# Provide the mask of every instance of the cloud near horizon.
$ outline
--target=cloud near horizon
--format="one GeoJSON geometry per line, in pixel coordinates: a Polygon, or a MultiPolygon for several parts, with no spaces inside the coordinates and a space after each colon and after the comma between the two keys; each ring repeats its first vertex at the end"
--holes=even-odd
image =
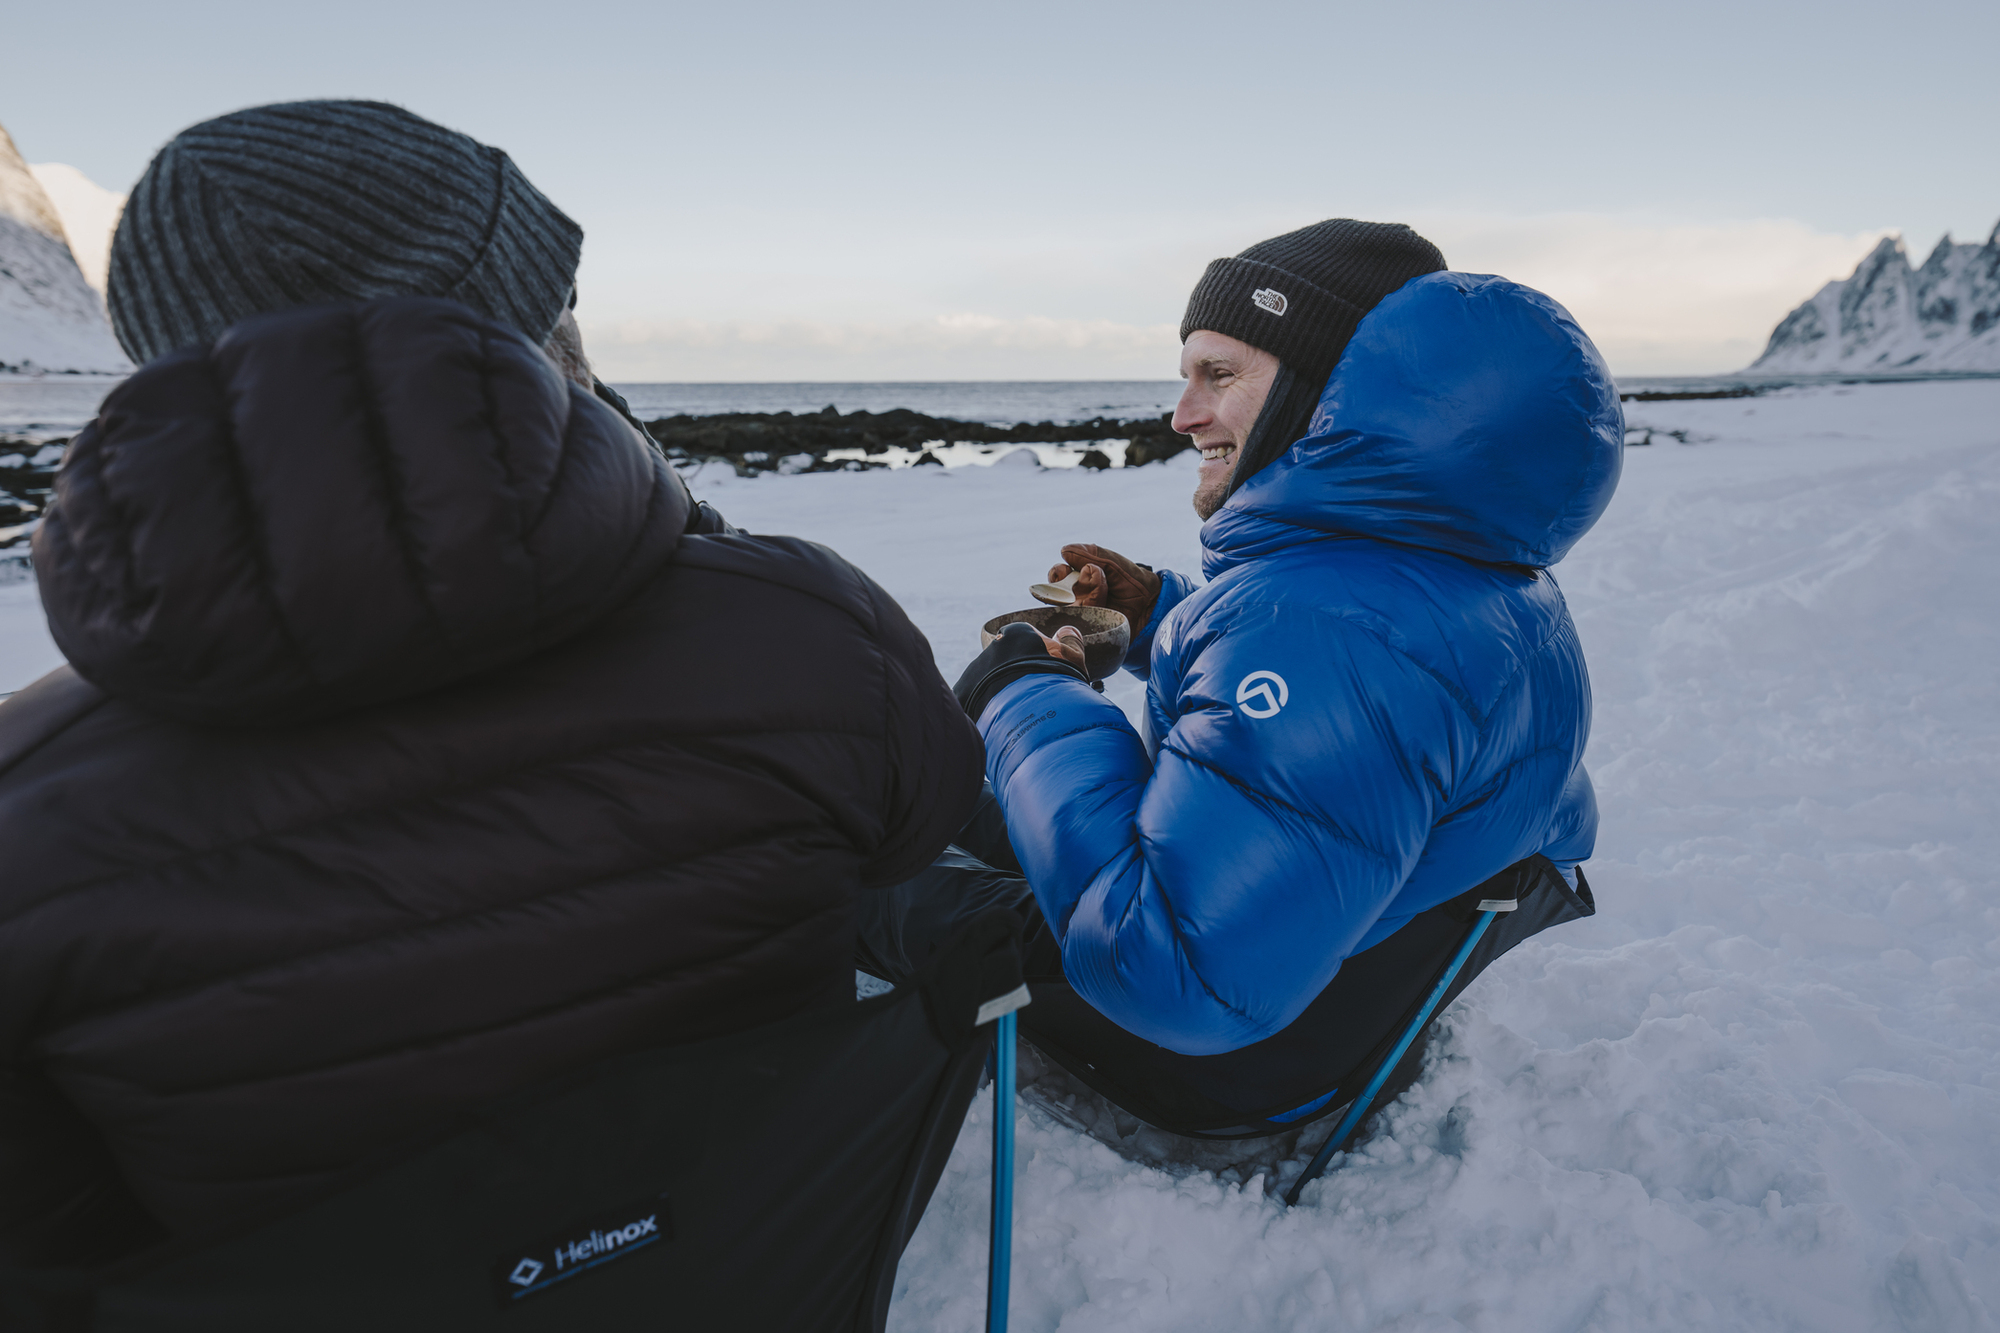
{"type": "MultiPolygon", "coordinates": [[[[1134,250],[1085,240],[1058,259],[1066,275],[1108,272],[1105,304],[1166,318],[1067,318],[963,309],[854,320],[803,317],[744,320],[691,309],[686,317],[593,317],[588,298],[580,312],[591,356],[605,377],[623,381],[1022,379],[1169,379],[1177,375],[1177,317],[1187,289],[1207,258],[1184,243],[1134,250]]],[[[1741,369],[1758,355],[1776,322],[1830,279],[1844,277],[1884,232],[1829,234],[1784,218],[1695,224],[1584,212],[1525,217],[1405,212],[1404,218],[1440,244],[1456,270],[1501,273],[1549,293],[1569,308],[1620,374],[1702,374],[1741,369]]],[[[957,305],[990,288],[993,310],[1018,309],[1041,275],[991,263],[951,291],[957,305]]],[[[695,291],[726,286],[711,269],[695,291]]],[[[904,288],[902,305],[922,303],[922,289],[904,288]]],[[[627,289],[620,304],[629,312],[636,294],[627,289]]],[[[1052,256],[1043,253],[1034,263],[1045,270],[1052,256]]]]}
{"type": "Polygon", "coordinates": [[[1501,273],[1551,294],[1570,309],[1617,373],[1632,375],[1712,373],[1743,369],[1761,353],[1775,324],[1832,279],[1845,277],[1886,232],[1872,231],[1843,235],[1818,232],[1794,220],[1764,219],[1715,224],[1647,223],[1597,215],[1573,214],[1525,219],[1439,219],[1433,230],[1457,268],[1501,273]]]}
{"type": "MultiPolygon", "coordinates": [[[[1138,226],[1082,226],[1074,237],[1049,223],[1030,237],[973,229],[952,244],[932,240],[917,253],[878,234],[837,234],[786,256],[787,272],[773,271],[768,247],[733,250],[721,236],[676,252],[638,251],[611,236],[584,273],[580,318],[599,373],[618,381],[721,381],[1039,379],[1173,379],[1177,373],[1177,323],[1186,292],[1211,256],[1300,224],[1299,220],[1262,216],[1178,221],[1152,213],[1138,226]],[[1036,311],[1100,310],[1100,317],[1036,311]]],[[[1456,270],[1501,273],[1547,292],[1569,308],[1620,375],[1703,374],[1741,369],[1757,357],[1776,322],[1831,279],[1843,277],[1887,231],[1829,234],[1789,218],[1693,223],[1631,214],[1571,212],[1532,216],[1390,209],[1438,243],[1456,270]]],[[[60,163],[32,167],[58,208],[87,277],[102,291],[105,253],[123,198],[60,163]]]]}
{"type": "Polygon", "coordinates": [[[615,381],[896,381],[909,380],[1172,379],[1177,374],[1177,324],[1135,325],[1112,321],[1032,317],[1010,318],[963,312],[904,322],[634,320],[584,324],[587,350],[600,376],[615,381]]]}

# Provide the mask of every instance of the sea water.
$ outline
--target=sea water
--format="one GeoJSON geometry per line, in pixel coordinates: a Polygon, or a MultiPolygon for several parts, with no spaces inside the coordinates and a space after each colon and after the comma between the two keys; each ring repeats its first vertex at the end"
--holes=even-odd
{"type": "MultiPolygon", "coordinates": [[[[757,383],[623,383],[614,385],[643,421],[677,414],[704,415],[744,412],[813,413],[831,405],[842,413],[907,408],[930,416],[998,425],[1032,422],[1074,423],[1096,418],[1139,419],[1172,411],[1182,386],[1177,380],[1149,381],[777,382],[757,383]]],[[[74,433],[94,415],[101,400],[120,380],[111,376],[0,376],[0,432],[33,437],[74,433]]],[[[1705,392],[1752,385],[1763,387],[1832,377],[1791,377],[1785,381],[1737,376],[1625,377],[1618,381],[1625,392],[1705,392]]]]}
{"type": "MultiPolygon", "coordinates": [[[[1181,389],[1178,381],[928,382],[621,383],[613,385],[643,421],[680,414],[703,415],[746,412],[815,413],[830,405],[842,413],[907,408],[929,416],[999,425],[1046,421],[1063,424],[1101,417],[1131,419],[1170,413],[1181,389]]],[[[121,381],[113,376],[0,376],[0,433],[34,436],[74,433],[94,416],[103,397],[121,381]]]]}

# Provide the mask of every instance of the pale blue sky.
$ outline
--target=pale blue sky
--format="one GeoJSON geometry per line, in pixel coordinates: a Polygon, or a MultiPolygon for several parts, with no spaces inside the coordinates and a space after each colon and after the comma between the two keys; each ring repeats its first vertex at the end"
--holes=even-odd
{"type": "Polygon", "coordinates": [[[1624,372],[1726,370],[1753,357],[1777,315],[1847,268],[1881,231],[1902,230],[1919,261],[1942,230],[1982,240],[2000,213],[1989,98],[2000,5],[1953,0],[1901,4],[1577,4],[735,5],[354,3],[308,6],[185,1],[21,7],[7,17],[0,117],[30,162],[66,161],[112,189],[127,189],[156,147],[183,125],[247,104],[320,95],[388,99],[501,146],[587,230],[581,311],[594,356],[620,379],[1171,376],[1174,322],[1205,260],[1326,215],[1408,220],[1438,240],[1455,267],[1520,276],[1571,304],[1624,372]]]}

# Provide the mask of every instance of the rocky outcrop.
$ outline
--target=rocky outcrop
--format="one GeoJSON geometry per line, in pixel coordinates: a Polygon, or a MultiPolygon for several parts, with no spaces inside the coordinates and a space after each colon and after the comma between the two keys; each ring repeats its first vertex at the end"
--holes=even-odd
{"type": "MultiPolygon", "coordinates": [[[[920,451],[917,464],[940,463],[924,446],[935,442],[1010,443],[1091,443],[1112,439],[1129,439],[1125,465],[1135,466],[1174,455],[1190,447],[1188,437],[1172,433],[1167,417],[1125,421],[1103,418],[1075,424],[1027,423],[1006,427],[934,417],[902,409],[881,413],[857,412],[843,415],[831,406],[816,414],[750,413],[662,418],[648,425],[669,456],[677,460],[721,459],[743,475],[850,470],[887,466],[876,459],[828,459],[829,451],[858,449],[875,456],[897,447],[920,451]]],[[[50,498],[68,438],[0,435],[0,582],[7,581],[25,567],[28,544],[50,498]]],[[[1087,469],[1109,469],[1112,459],[1100,449],[1085,450],[1078,465],[1087,469]]]]}
{"type": "Polygon", "coordinates": [[[1942,238],[1921,267],[1912,269],[1900,238],[1884,238],[1847,279],[1830,282],[1810,300],[1791,311],[1773,332],[1764,354],[1748,369],[1765,373],[1904,373],[2000,371],[2000,224],[1984,243],[1956,244],[1948,234],[1942,238]]]}
{"type": "Polygon", "coordinates": [[[0,584],[16,581],[28,572],[28,545],[53,492],[55,475],[66,449],[68,439],[36,440],[0,435],[0,584]]]}
{"type": "Polygon", "coordinates": [[[4,129],[0,127],[0,371],[122,373],[132,369],[115,342],[98,295],[88,285],[70,249],[58,214],[4,129]]]}
{"type": "MultiPolygon", "coordinates": [[[[1023,423],[1007,426],[932,417],[906,409],[842,414],[831,405],[816,413],[740,413],[660,418],[646,424],[671,458],[723,458],[745,475],[763,471],[821,471],[870,466],[869,458],[829,459],[830,452],[857,450],[868,457],[899,449],[921,454],[930,445],[939,443],[1010,444],[1051,443],[1085,444],[1114,439],[1129,440],[1125,464],[1138,465],[1169,457],[1190,447],[1189,437],[1171,431],[1171,415],[1133,420],[1097,418],[1075,423],[1023,423]]],[[[1082,460],[1086,466],[1109,466],[1109,458],[1100,451],[1092,451],[1082,460]]]]}

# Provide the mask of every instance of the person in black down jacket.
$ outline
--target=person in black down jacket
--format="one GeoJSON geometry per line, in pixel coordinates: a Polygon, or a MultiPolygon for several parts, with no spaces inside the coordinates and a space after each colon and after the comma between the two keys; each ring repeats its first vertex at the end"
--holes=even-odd
{"type": "Polygon", "coordinates": [[[390,106],[312,102],[255,109],[192,128],[164,149],[135,190],[116,239],[110,303],[126,349],[143,364],[73,443],[33,550],[50,627],[70,662],[0,707],[0,1265],[96,1260],[160,1237],[195,1237],[331,1181],[357,1160],[499,1095],[632,1049],[750,1028],[815,1005],[853,1002],[853,914],[860,891],[908,879],[943,849],[978,798],[982,749],[919,633],[883,589],[825,547],[704,522],[666,459],[608,403],[561,377],[541,347],[569,302],[581,234],[497,152],[390,106]]]}

